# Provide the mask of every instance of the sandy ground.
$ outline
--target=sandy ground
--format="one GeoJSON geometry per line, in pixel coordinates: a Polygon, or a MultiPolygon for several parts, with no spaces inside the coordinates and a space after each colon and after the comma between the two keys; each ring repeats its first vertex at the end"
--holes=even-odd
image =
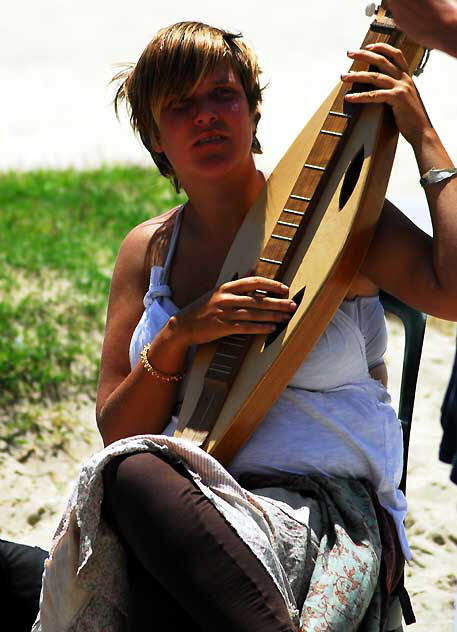
{"type": "MultiPolygon", "coordinates": [[[[452,630],[454,595],[457,591],[457,488],[449,480],[449,467],[439,462],[437,456],[441,433],[439,410],[450,372],[454,350],[454,338],[451,327],[444,331],[434,327],[427,327],[419,379],[409,463],[408,494],[410,508],[408,520],[408,532],[414,559],[406,574],[407,587],[410,592],[418,622],[412,629],[421,632],[432,630],[438,632],[452,630]]],[[[78,473],[80,463],[102,445],[95,427],[93,404],[84,402],[79,408],[73,405],[75,431],[66,450],[49,451],[43,460],[32,456],[23,462],[7,456],[2,465],[3,491],[0,506],[1,537],[47,548],[64,506],[71,485],[78,473]]],[[[390,339],[387,357],[393,401],[398,397],[397,383],[402,361],[403,336],[401,326],[394,320],[389,325],[390,339]]]]}

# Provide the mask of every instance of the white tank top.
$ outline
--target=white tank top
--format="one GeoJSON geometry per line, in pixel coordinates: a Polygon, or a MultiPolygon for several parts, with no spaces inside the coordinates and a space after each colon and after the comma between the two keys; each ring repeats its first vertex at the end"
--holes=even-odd
{"type": "MultiPolygon", "coordinates": [[[[226,469],[236,478],[243,472],[271,474],[281,472],[300,474],[320,473],[329,476],[336,475],[369,480],[373,484],[381,504],[394,517],[405,558],[411,558],[403,523],[406,513],[406,499],[398,487],[402,471],[403,448],[401,426],[390,404],[390,397],[382,384],[370,377],[369,370],[381,362],[386,348],[387,336],[383,310],[378,297],[373,296],[344,301],[325,331],[299,368],[280,397],[249,440],[226,469]]],[[[178,212],[164,266],[152,266],[149,288],[144,298],[145,310],[132,336],[130,347],[130,362],[132,367],[138,363],[142,347],[150,342],[171,316],[178,311],[171,298],[172,292],[168,282],[170,267],[180,228],[182,208],[178,212]]],[[[172,435],[177,426],[177,418],[173,417],[163,434],[172,435]]]]}

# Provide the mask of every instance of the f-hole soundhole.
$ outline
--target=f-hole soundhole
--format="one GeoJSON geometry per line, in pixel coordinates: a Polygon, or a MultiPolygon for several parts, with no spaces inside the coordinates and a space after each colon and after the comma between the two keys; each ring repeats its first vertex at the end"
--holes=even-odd
{"type": "Polygon", "coordinates": [[[341,188],[339,200],[339,210],[343,209],[353,192],[359,178],[364,159],[364,150],[363,146],[354,158],[346,171],[343,183],[341,188]]]}
{"type": "MultiPolygon", "coordinates": [[[[266,337],[264,345],[264,349],[265,349],[276,340],[277,337],[285,330],[288,325],[289,321],[282,323],[278,323],[275,331],[270,334],[266,337]]],[[[292,299],[297,305],[297,310],[302,300],[306,287],[305,285],[292,299]]]]}

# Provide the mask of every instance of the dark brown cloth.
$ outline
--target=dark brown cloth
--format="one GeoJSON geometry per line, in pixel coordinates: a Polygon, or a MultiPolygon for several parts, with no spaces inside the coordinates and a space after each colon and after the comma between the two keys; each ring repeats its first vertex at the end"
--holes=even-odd
{"type": "Polygon", "coordinates": [[[29,632],[38,612],[44,562],[48,556],[48,552],[38,547],[33,547],[4,540],[0,540],[0,587],[2,619],[9,622],[8,629],[17,632],[29,632]]]}
{"type": "Polygon", "coordinates": [[[441,410],[441,422],[443,429],[443,434],[439,451],[439,457],[442,462],[451,464],[450,480],[457,485],[457,343],[456,346],[456,352],[451,375],[441,410]]]}

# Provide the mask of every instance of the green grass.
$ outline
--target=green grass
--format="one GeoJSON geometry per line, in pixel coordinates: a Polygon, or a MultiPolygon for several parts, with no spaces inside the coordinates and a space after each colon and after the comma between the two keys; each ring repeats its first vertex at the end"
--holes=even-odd
{"type": "Polygon", "coordinates": [[[0,439],[0,451],[25,441],[24,437],[40,433],[39,407],[53,401],[84,395],[93,397],[95,392],[101,341],[111,273],[118,248],[124,236],[133,226],[177,204],[180,200],[169,183],[153,169],[115,166],[88,171],[64,170],[60,171],[12,172],[0,174],[0,439]]]}

